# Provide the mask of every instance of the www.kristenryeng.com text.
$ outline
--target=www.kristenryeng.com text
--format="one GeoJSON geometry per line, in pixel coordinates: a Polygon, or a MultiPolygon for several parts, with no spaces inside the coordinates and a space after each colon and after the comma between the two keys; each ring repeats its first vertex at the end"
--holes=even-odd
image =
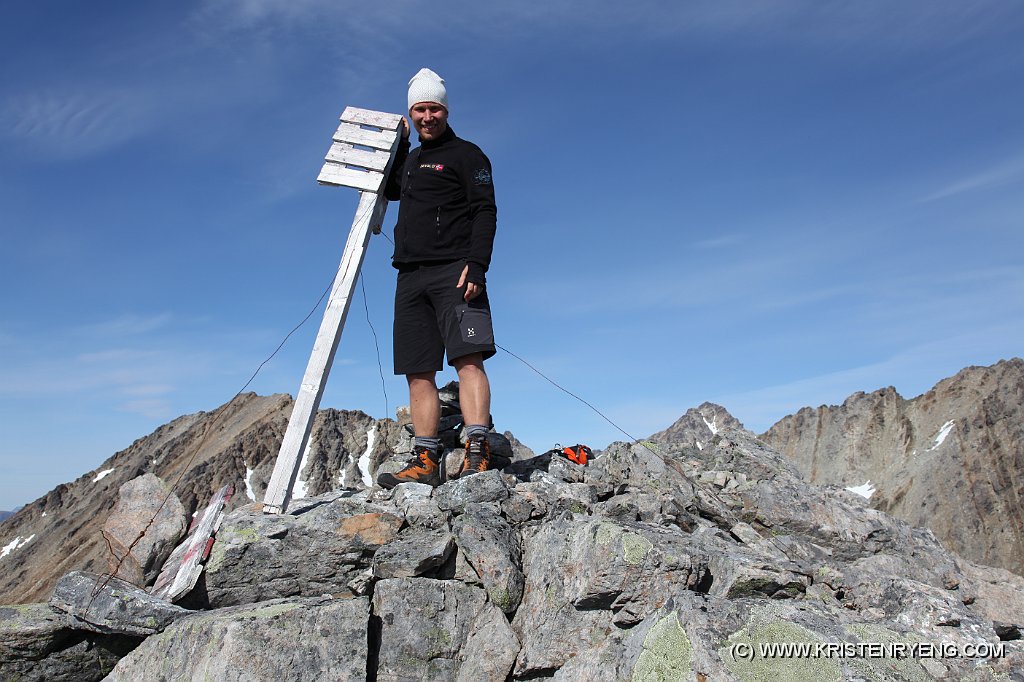
{"type": "Polygon", "coordinates": [[[960,644],[949,642],[787,642],[764,642],[758,643],[736,642],[729,646],[729,656],[735,660],[817,658],[908,659],[978,658],[991,659],[1005,657],[1005,642],[960,644]]]}

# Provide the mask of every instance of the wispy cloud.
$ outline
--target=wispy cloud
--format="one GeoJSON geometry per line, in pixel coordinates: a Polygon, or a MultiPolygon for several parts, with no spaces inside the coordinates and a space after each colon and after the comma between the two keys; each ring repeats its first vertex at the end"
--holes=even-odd
{"type": "Polygon", "coordinates": [[[927,203],[937,201],[968,192],[983,190],[1007,184],[1024,179],[1024,154],[1008,161],[1004,161],[989,168],[963,177],[920,199],[918,203],[927,203]]]}
{"type": "Polygon", "coordinates": [[[171,313],[159,313],[152,315],[139,315],[129,314],[102,321],[81,326],[74,330],[78,334],[94,338],[113,339],[144,334],[167,327],[174,319],[171,313]]]}
{"type": "Polygon", "coordinates": [[[175,416],[170,402],[162,399],[141,399],[129,401],[121,404],[117,407],[119,411],[136,414],[146,417],[157,419],[167,419],[175,416]]]}
{"type": "Polygon", "coordinates": [[[694,246],[701,249],[719,249],[737,246],[742,243],[742,239],[741,235],[735,234],[726,234],[697,241],[694,246]]]}
{"type": "Polygon", "coordinates": [[[155,396],[164,395],[170,393],[174,390],[174,386],[167,384],[140,384],[123,388],[122,392],[127,395],[144,397],[147,396],[155,396]]]}
{"type": "MultiPolygon", "coordinates": [[[[771,3],[752,3],[745,0],[707,0],[667,4],[658,0],[637,0],[629,4],[604,0],[588,3],[588,12],[581,12],[575,0],[553,0],[543,3],[481,3],[468,0],[454,0],[434,9],[442,13],[445,26],[461,35],[485,35],[495,39],[493,26],[502,26],[502,37],[513,38],[520,33],[571,29],[578,40],[614,29],[617,37],[641,32],[647,39],[678,39],[682,34],[704,39],[733,35],[764,43],[810,44],[836,46],[872,45],[907,49],[930,45],[944,45],[968,39],[980,31],[1006,28],[1012,18],[1022,14],[1013,4],[986,0],[965,4],[910,2],[897,5],[883,0],[861,0],[855,3],[823,0],[787,0],[771,3]]],[[[421,30],[421,24],[407,18],[423,10],[419,4],[403,0],[378,5],[362,4],[356,13],[349,4],[326,0],[215,0],[206,3],[194,18],[196,24],[212,30],[266,31],[329,27],[341,38],[352,39],[352,33],[385,37],[421,30]]]]}
{"type": "Polygon", "coordinates": [[[26,141],[58,158],[74,158],[114,147],[130,140],[145,132],[152,124],[152,106],[147,96],[137,90],[97,87],[89,90],[77,91],[42,90],[12,95],[0,114],[0,121],[8,136],[26,141]]]}
{"type": "MultiPolygon", "coordinates": [[[[135,397],[150,397],[172,393],[183,382],[209,369],[213,362],[206,354],[177,349],[168,343],[158,347],[121,347],[82,351],[78,348],[66,348],[59,344],[45,342],[32,345],[20,344],[16,351],[16,361],[0,364],[0,396],[28,395],[60,397],[81,394],[135,397]]],[[[71,335],[58,335],[62,338],[71,339],[71,335]]]]}

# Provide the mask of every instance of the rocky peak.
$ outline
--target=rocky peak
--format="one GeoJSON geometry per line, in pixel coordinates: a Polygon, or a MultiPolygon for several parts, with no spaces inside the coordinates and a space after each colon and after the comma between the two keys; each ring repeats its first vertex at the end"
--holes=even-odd
{"type": "Polygon", "coordinates": [[[869,393],[855,392],[840,405],[805,408],[773,425],[762,437],[791,460],[809,481],[857,489],[867,496],[872,506],[933,530],[942,541],[973,560],[1019,572],[1024,562],[1024,472],[1024,361],[1016,357],[988,367],[969,367],[941,381],[923,395],[907,401],[891,387],[869,393]]]}
{"type": "Polygon", "coordinates": [[[702,449],[722,430],[729,428],[743,428],[742,424],[723,407],[709,402],[704,402],[698,407],[689,409],[679,419],[666,429],[650,436],[649,440],[655,443],[667,444],[702,449]]]}

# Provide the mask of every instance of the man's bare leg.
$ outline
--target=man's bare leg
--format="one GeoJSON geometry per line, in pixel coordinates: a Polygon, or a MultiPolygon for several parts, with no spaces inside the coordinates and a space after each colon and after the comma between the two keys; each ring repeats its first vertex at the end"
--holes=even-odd
{"type": "Polygon", "coordinates": [[[483,358],[481,353],[475,353],[452,361],[459,375],[459,398],[464,424],[490,426],[490,391],[489,380],[483,367],[483,358]]]}
{"type": "Polygon", "coordinates": [[[377,482],[380,486],[389,489],[406,482],[422,483],[436,487],[442,483],[439,462],[440,450],[436,436],[440,410],[439,399],[433,372],[407,375],[410,394],[410,411],[416,437],[413,448],[415,455],[403,469],[394,473],[385,472],[378,475],[377,482]],[[428,444],[421,442],[421,438],[434,442],[428,444]]]}
{"type": "Polygon", "coordinates": [[[440,417],[440,404],[438,390],[436,386],[434,372],[414,374],[406,375],[410,396],[410,411],[414,428],[415,436],[432,438],[437,436],[437,430],[440,417]]]}

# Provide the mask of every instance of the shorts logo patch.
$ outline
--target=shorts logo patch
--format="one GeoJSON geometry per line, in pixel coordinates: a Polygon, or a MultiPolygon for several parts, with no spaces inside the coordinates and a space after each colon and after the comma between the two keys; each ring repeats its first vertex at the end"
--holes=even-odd
{"type": "Polygon", "coordinates": [[[474,183],[477,185],[488,185],[492,184],[492,177],[490,171],[486,169],[478,169],[474,175],[474,183]]]}
{"type": "Polygon", "coordinates": [[[440,172],[443,171],[445,166],[442,164],[421,164],[419,169],[429,169],[440,172]]]}
{"type": "Polygon", "coordinates": [[[467,336],[470,337],[474,337],[476,334],[475,329],[472,327],[468,327],[467,330],[467,336]]]}

